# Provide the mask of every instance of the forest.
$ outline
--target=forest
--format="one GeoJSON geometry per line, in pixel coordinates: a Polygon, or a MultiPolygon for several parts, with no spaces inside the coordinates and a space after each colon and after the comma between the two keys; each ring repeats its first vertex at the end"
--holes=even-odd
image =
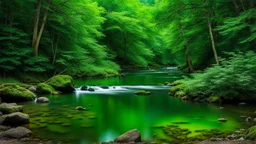
{"type": "MultiPolygon", "coordinates": [[[[133,142],[147,141],[161,143],[184,143],[223,138],[238,140],[242,138],[249,143],[256,139],[256,109],[254,104],[256,100],[256,1],[252,0],[25,0],[0,0],[0,126],[7,123],[13,128],[17,125],[7,121],[6,115],[15,112],[24,112],[31,115],[30,122],[26,120],[21,123],[34,132],[32,136],[39,135],[43,143],[50,139],[54,143],[64,143],[117,142],[124,137],[140,137],[133,142]],[[116,117],[113,113],[121,116],[114,120],[110,117],[116,117]],[[123,135],[116,137],[127,130],[131,130],[123,135]],[[50,103],[47,105],[37,105],[37,103],[50,103]],[[106,122],[110,129],[105,127],[102,123],[106,122]],[[1,101],[17,103],[1,103],[1,101]],[[139,129],[142,135],[136,130],[130,129],[139,129]],[[130,115],[123,115],[124,111],[130,115]],[[230,134],[236,137],[229,138],[230,134]],[[144,116],[147,112],[152,114],[144,116]],[[70,117],[74,122],[70,123],[70,117]]],[[[0,143],[4,142],[2,138],[9,134],[0,128],[0,143]]],[[[38,143],[33,136],[32,141],[38,143]]]]}

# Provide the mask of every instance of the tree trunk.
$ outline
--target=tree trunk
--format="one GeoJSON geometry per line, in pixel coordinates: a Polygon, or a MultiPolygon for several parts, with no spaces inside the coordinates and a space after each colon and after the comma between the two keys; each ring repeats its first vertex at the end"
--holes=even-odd
{"type": "Polygon", "coordinates": [[[52,63],[54,66],[57,54],[58,47],[59,39],[59,34],[57,37],[55,48],[54,47],[54,36],[53,39],[52,45],[53,53],[53,58],[52,63]]]}
{"type": "MultiPolygon", "coordinates": [[[[215,42],[212,29],[210,18],[207,6],[205,6],[206,16],[208,24],[210,36],[211,38],[212,47],[215,59],[217,65],[219,65],[219,62],[217,53],[215,45],[215,42]]],[[[204,0],[205,4],[207,0],[204,0]]]]}
{"type": "Polygon", "coordinates": [[[240,13],[240,11],[239,7],[237,3],[237,0],[232,0],[236,11],[238,13],[240,13]]]}
{"type": "Polygon", "coordinates": [[[32,44],[32,48],[35,48],[35,46],[38,34],[38,28],[40,16],[41,7],[42,3],[42,0],[38,0],[37,4],[36,5],[36,11],[34,15],[34,28],[33,33],[32,44]]]}
{"type": "Polygon", "coordinates": [[[48,16],[48,10],[50,6],[51,0],[48,0],[47,3],[47,7],[44,14],[43,19],[39,33],[37,37],[36,43],[34,49],[35,47],[35,56],[38,56],[38,49],[42,35],[44,30],[45,26],[48,16]]]}
{"type": "Polygon", "coordinates": [[[124,62],[123,60],[124,64],[126,64],[127,60],[127,38],[125,32],[123,32],[124,40],[124,62]]]}
{"type": "Polygon", "coordinates": [[[189,70],[187,71],[192,72],[194,71],[191,59],[190,60],[189,50],[188,52],[187,42],[184,40],[186,40],[184,34],[182,24],[183,23],[179,22],[180,29],[180,33],[183,39],[184,43],[184,47],[186,58],[186,64],[189,70]]]}
{"type": "Polygon", "coordinates": [[[245,9],[244,5],[243,0],[240,0],[243,11],[245,11],[245,9]]]}
{"type": "Polygon", "coordinates": [[[250,0],[250,7],[253,8],[254,8],[254,0],[250,0]]]}

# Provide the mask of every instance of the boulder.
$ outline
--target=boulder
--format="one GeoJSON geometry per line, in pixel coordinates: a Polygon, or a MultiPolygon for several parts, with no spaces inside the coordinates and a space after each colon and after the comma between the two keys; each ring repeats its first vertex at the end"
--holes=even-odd
{"type": "Polygon", "coordinates": [[[36,93],[36,89],[38,89],[34,86],[31,86],[27,89],[30,91],[34,93],[36,93]]]}
{"type": "Polygon", "coordinates": [[[187,100],[190,99],[186,96],[184,96],[180,99],[185,100],[187,100]]]}
{"type": "Polygon", "coordinates": [[[4,119],[3,124],[6,125],[10,125],[15,126],[19,125],[28,124],[29,122],[29,116],[26,114],[19,112],[14,112],[16,113],[6,114],[8,115],[3,115],[2,118],[4,119]]]}
{"type": "Polygon", "coordinates": [[[226,122],[228,120],[224,118],[219,118],[218,121],[221,122],[226,122]]]}
{"type": "Polygon", "coordinates": [[[253,114],[254,117],[256,117],[256,110],[253,114]]]}
{"type": "Polygon", "coordinates": [[[74,91],[74,87],[73,78],[71,76],[67,75],[57,75],[51,78],[46,82],[47,84],[52,86],[53,87],[57,90],[64,93],[69,93],[74,91]]]}
{"type": "Polygon", "coordinates": [[[52,86],[45,83],[41,83],[37,85],[37,87],[36,92],[40,94],[52,94],[55,90],[52,86]]]}
{"type": "Polygon", "coordinates": [[[34,100],[35,96],[32,92],[15,84],[4,84],[0,85],[0,95],[2,99],[2,101],[7,102],[15,102],[30,101],[34,100]]]}
{"type": "Polygon", "coordinates": [[[40,97],[38,98],[37,98],[36,102],[39,103],[49,103],[49,99],[45,97],[40,97]]]}
{"type": "Polygon", "coordinates": [[[137,95],[150,95],[152,93],[150,92],[151,91],[141,90],[134,93],[137,95]]]}
{"type": "Polygon", "coordinates": [[[21,139],[22,138],[30,136],[32,133],[29,129],[22,127],[18,127],[16,128],[12,128],[1,133],[1,136],[9,138],[21,139]]]}
{"type": "Polygon", "coordinates": [[[86,91],[88,90],[88,86],[83,86],[82,85],[81,90],[86,91]]]}
{"type": "Polygon", "coordinates": [[[137,142],[141,142],[141,136],[139,131],[135,129],[133,130],[131,130],[123,134],[115,139],[114,142],[119,143],[124,143],[137,142]]]}
{"type": "Polygon", "coordinates": [[[2,103],[1,105],[0,103],[0,110],[3,114],[7,114],[15,112],[20,112],[24,109],[23,108],[22,106],[19,106],[15,103],[8,103],[10,104],[6,103],[2,103]]]}

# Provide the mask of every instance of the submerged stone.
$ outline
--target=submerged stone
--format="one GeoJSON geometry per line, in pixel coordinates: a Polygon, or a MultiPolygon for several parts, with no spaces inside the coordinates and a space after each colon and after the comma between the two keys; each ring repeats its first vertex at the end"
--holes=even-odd
{"type": "Polygon", "coordinates": [[[137,95],[150,95],[152,93],[150,92],[151,91],[141,90],[134,93],[137,95]]]}
{"type": "Polygon", "coordinates": [[[79,126],[82,128],[92,128],[94,126],[90,125],[84,124],[79,126]]]}
{"type": "Polygon", "coordinates": [[[94,116],[88,116],[89,119],[96,119],[98,117],[94,116]]]}
{"type": "Polygon", "coordinates": [[[18,139],[30,136],[32,133],[29,129],[22,127],[18,127],[16,128],[12,128],[8,130],[1,133],[1,136],[9,138],[14,138],[18,139]]]}

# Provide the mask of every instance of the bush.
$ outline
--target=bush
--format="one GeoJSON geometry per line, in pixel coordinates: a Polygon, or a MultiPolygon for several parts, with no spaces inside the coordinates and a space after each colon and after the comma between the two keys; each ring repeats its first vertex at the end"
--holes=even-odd
{"type": "MultiPolygon", "coordinates": [[[[184,87],[184,91],[190,95],[198,95],[211,96],[213,95],[221,97],[225,100],[239,100],[244,99],[248,100],[252,99],[256,99],[256,56],[255,52],[250,51],[245,53],[238,52],[240,53],[228,53],[230,56],[230,58],[221,60],[221,63],[218,67],[217,65],[207,69],[204,72],[195,74],[189,78],[185,78],[182,82],[184,87]]],[[[171,91],[175,91],[174,87],[171,91]]],[[[179,86],[175,89],[179,89],[180,84],[179,86]]]]}

